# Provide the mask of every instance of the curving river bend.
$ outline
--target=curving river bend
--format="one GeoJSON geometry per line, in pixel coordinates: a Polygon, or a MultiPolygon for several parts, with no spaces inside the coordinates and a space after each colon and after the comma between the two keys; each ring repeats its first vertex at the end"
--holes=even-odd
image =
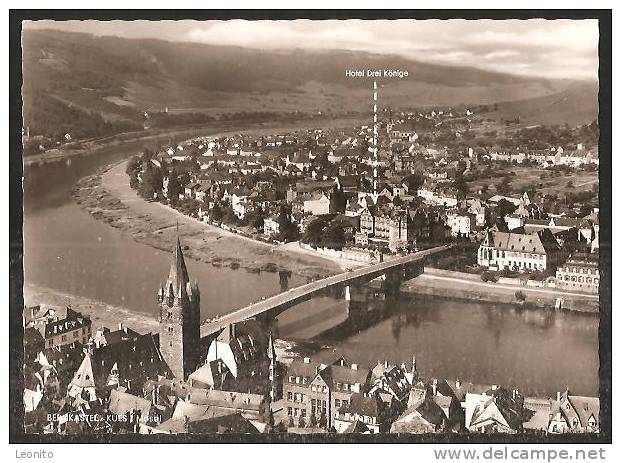
{"type": "MultiPolygon", "coordinates": [[[[412,353],[416,355],[418,368],[424,375],[460,379],[471,382],[505,384],[532,394],[551,394],[568,386],[574,394],[598,395],[598,318],[574,313],[550,313],[538,311],[520,311],[486,304],[438,299],[414,299],[404,295],[389,308],[391,315],[359,333],[333,336],[320,340],[329,346],[314,356],[321,357],[336,350],[360,363],[374,364],[379,360],[411,363],[412,353]]],[[[156,314],[155,293],[159,283],[167,277],[170,255],[134,241],[131,236],[94,219],[71,200],[70,190],[78,179],[109,163],[127,158],[142,149],[144,142],[137,141],[99,150],[96,154],[63,162],[29,166],[24,172],[24,281],[63,292],[91,298],[137,311],[156,314]]],[[[280,291],[279,275],[265,272],[254,274],[187,260],[191,278],[197,280],[201,289],[201,308],[203,317],[224,313],[280,291]]],[[[319,298],[292,309],[279,317],[280,333],[283,338],[309,339],[342,320],[345,313],[344,301],[334,298],[319,298]]],[[[303,282],[293,277],[289,284],[297,285],[303,282]]]]}

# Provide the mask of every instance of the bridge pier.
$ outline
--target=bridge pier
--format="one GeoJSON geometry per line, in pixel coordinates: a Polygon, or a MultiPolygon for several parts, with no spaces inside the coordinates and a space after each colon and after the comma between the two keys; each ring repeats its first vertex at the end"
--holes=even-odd
{"type": "Polygon", "coordinates": [[[384,275],[384,279],[382,285],[382,289],[386,298],[386,299],[393,298],[398,294],[400,290],[400,286],[403,280],[403,277],[401,269],[397,269],[395,270],[387,271],[384,275]]]}
{"type": "Polygon", "coordinates": [[[272,333],[273,337],[278,337],[278,319],[276,318],[276,314],[272,311],[268,311],[260,314],[255,317],[255,318],[259,323],[262,329],[266,333],[272,333]]]}
{"type": "Polygon", "coordinates": [[[391,298],[397,296],[399,293],[401,284],[418,276],[423,273],[424,268],[424,264],[419,262],[408,264],[389,270],[384,274],[384,278],[382,288],[386,297],[391,298]]]}
{"type": "Polygon", "coordinates": [[[345,287],[345,294],[346,306],[349,319],[357,321],[363,319],[368,309],[368,289],[366,285],[362,284],[352,284],[345,287]]]}

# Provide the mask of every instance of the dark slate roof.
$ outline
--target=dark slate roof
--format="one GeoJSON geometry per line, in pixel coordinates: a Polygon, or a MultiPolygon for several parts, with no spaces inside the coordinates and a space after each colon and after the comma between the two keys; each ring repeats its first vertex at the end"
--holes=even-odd
{"type": "Polygon", "coordinates": [[[67,309],[67,314],[66,318],[48,322],[45,326],[44,336],[47,338],[76,330],[81,328],[90,326],[91,322],[90,318],[68,308],[67,309]]]}
{"type": "Polygon", "coordinates": [[[375,396],[370,396],[360,393],[353,393],[349,403],[345,406],[339,410],[344,413],[356,414],[362,416],[379,417],[382,411],[383,404],[379,398],[375,396]]]}

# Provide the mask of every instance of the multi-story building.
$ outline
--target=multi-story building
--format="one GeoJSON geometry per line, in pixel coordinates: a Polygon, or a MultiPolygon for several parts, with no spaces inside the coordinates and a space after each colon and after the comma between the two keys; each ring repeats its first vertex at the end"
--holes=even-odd
{"type": "Polygon", "coordinates": [[[468,237],[472,231],[475,219],[473,215],[464,210],[452,210],[447,212],[446,217],[446,224],[450,227],[452,236],[457,237],[468,237]]]}
{"type": "Polygon", "coordinates": [[[559,288],[572,291],[578,291],[592,293],[597,293],[599,289],[599,271],[597,255],[582,253],[571,255],[564,264],[557,269],[556,276],[556,286],[559,288]]]}
{"type": "Polygon", "coordinates": [[[389,431],[391,423],[391,414],[389,406],[376,394],[356,393],[351,396],[350,401],[339,409],[335,421],[335,429],[340,433],[354,432],[361,433],[370,433],[374,434],[389,431]]]}
{"type": "Polygon", "coordinates": [[[84,344],[89,341],[91,334],[91,321],[89,317],[83,315],[79,312],[72,310],[71,307],[67,307],[66,314],[64,318],[55,317],[51,319],[44,319],[44,323],[38,323],[33,319],[32,326],[38,329],[44,339],[46,348],[57,347],[74,343],[80,343],[84,344]]]}
{"type": "Polygon", "coordinates": [[[277,216],[272,216],[274,217],[269,217],[264,220],[264,235],[268,237],[280,233],[280,225],[277,216]]]}
{"type": "Polygon", "coordinates": [[[330,213],[330,198],[326,194],[322,193],[317,193],[309,199],[304,201],[303,206],[305,214],[318,215],[324,215],[330,213]]]}
{"type": "Polygon", "coordinates": [[[366,207],[360,214],[360,233],[367,236],[366,240],[361,237],[356,239],[359,244],[369,239],[377,241],[387,242],[390,248],[394,250],[406,246],[412,239],[412,229],[410,225],[411,220],[407,211],[398,209],[389,209],[379,210],[374,208],[366,207]]]}
{"type": "Polygon", "coordinates": [[[344,405],[349,404],[352,394],[361,392],[367,387],[371,370],[359,368],[356,364],[348,365],[343,357],[329,364],[313,362],[309,357],[302,360],[295,359],[289,366],[283,380],[283,392],[284,406],[288,416],[299,422],[301,417],[308,424],[313,414],[316,423],[327,428],[333,427],[335,414],[344,405]]]}
{"type": "Polygon", "coordinates": [[[522,271],[544,271],[556,267],[563,258],[563,251],[556,239],[549,230],[545,229],[535,233],[528,234],[494,231],[488,231],[478,250],[478,264],[494,270],[511,269],[522,271]]]}

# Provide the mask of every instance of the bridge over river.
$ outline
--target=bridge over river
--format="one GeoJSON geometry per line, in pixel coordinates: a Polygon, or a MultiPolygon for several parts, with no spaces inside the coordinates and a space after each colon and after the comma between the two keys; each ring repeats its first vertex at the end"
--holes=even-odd
{"type": "Polygon", "coordinates": [[[290,289],[286,291],[236,310],[217,319],[204,323],[201,327],[201,337],[206,337],[217,333],[226,327],[253,318],[274,318],[285,310],[300,303],[304,302],[334,287],[348,287],[346,293],[349,298],[351,293],[348,288],[359,286],[380,277],[384,277],[383,290],[387,293],[398,291],[401,282],[411,279],[421,274],[425,259],[430,256],[447,250],[452,246],[444,245],[413,253],[361,268],[332,276],[290,289]]]}

